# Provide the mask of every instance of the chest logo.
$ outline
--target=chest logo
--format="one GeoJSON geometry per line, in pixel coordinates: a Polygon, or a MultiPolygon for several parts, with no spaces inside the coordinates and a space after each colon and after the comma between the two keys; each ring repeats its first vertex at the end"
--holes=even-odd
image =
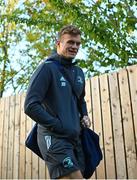
{"type": "Polygon", "coordinates": [[[60,78],[61,86],[66,86],[66,80],[63,76],[60,78]]]}
{"type": "Polygon", "coordinates": [[[82,84],[83,84],[83,80],[81,76],[77,76],[77,82],[81,83],[82,84]]]}

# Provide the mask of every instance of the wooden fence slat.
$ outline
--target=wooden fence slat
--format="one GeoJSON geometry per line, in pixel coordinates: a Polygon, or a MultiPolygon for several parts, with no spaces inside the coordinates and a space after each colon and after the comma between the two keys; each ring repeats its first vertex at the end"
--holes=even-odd
{"type": "MultiPolygon", "coordinates": [[[[91,99],[91,92],[90,83],[90,79],[86,81],[85,88],[85,92],[86,90],[85,95],[85,100],[87,105],[88,115],[90,118],[91,122],[93,121],[92,117],[93,119],[92,115],[92,111],[91,102],[92,104],[91,99]]],[[[92,130],[93,128],[93,123],[91,125],[92,130]]]]}
{"type": "MultiPolygon", "coordinates": [[[[90,79],[86,81],[85,88],[85,92],[86,90],[85,95],[85,100],[87,105],[88,115],[89,116],[92,123],[91,122],[91,127],[89,128],[93,129],[93,119],[92,114],[91,99],[91,92],[90,83],[90,79]]],[[[95,176],[95,173],[94,173],[91,178],[93,179],[97,178],[95,176]]]]}
{"type": "Polygon", "coordinates": [[[121,101],[122,115],[122,119],[124,130],[125,145],[126,151],[127,168],[128,174],[128,178],[136,178],[137,176],[137,163],[136,156],[135,145],[134,138],[133,125],[132,121],[131,104],[130,100],[129,89],[128,82],[127,73],[126,69],[123,70],[119,72],[119,76],[120,94],[121,101]]]}
{"type": "Polygon", "coordinates": [[[2,156],[2,179],[6,179],[7,177],[7,158],[8,142],[8,130],[9,116],[9,112],[10,114],[9,109],[9,97],[6,97],[5,100],[5,106],[4,121],[4,125],[3,134],[4,132],[3,137],[3,141],[2,156]]]}
{"type": "Polygon", "coordinates": [[[15,96],[10,96],[9,106],[10,110],[9,126],[8,129],[9,130],[8,137],[8,150],[7,148],[8,153],[7,156],[8,154],[7,165],[7,179],[12,179],[13,177],[13,169],[12,171],[13,165],[13,157],[14,153],[13,155],[14,148],[13,144],[14,140],[14,135],[13,137],[14,133],[14,117],[15,101],[15,96]]]}
{"type": "Polygon", "coordinates": [[[2,176],[2,165],[1,167],[2,163],[2,157],[3,143],[3,134],[4,128],[3,130],[4,120],[4,107],[5,99],[4,98],[2,99],[1,97],[0,102],[0,179],[2,176]]]}
{"type": "Polygon", "coordinates": [[[137,65],[133,66],[130,66],[127,68],[129,76],[130,88],[131,94],[131,98],[133,113],[133,115],[134,129],[135,135],[136,151],[136,156],[137,154],[137,65]]]}
{"type": "Polygon", "coordinates": [[[107,175],[106,177],[110,179],[115,179],[115,167],[114,154],[113,143],[112,126],[111,120],[110,107],[110,100],[108,86],[107,74],[106,74],[99,76],[100,82],[101,100],[102,111],[103,125],[104,138],[105,146],[105,153],[106,171],[107,175]]]}
{"type": "Polygon", "coordinates": [[[113,126],[114,140],[116,163],[116,172],[117,170],[116,176],[121,179],[125,179],[127,178],[126,169],[125,155],[124,146],[123,133],[122,128],[121,115],[120,106],[119,93],[118,86],[117,73],[114,73],[109,75],[110,94],[111,100],[111,106],[112,118],[113,126]]]}
{"type": "MultiPolygon", "coordinates": [[[[39,175],[39,158],[36,154],[32,152],[32,179],[38,179],[39,175]]],[[[32,125],[33,123],[32,127],[33,127],[35,123],[33,120],[33,122],[32,125]]]]}
{"type": "Polygon", "coordinates": [[[45,161],[40,158],[39,159],[39,179],[45,179],[46,177],[45,178],[46,172],[46,168],[45,161]]]}
{"type": "MultiPolygon", "coordinates": [[[[103,137],[102,126],[101,115],[100,102],[99,85],[98,81],[98,77],[96,76],[91,79],[91,85],[92,99],[93,103],[92,101],[93,120],[94,128],[95,132],[99,134],[100,138],[100,145],[102,150],[102,154],[104,152],[103,137]]],[[[97,168],[97,179],[105,179],[106,175],[105,174],[105,161],[104,156],[103,154],[103,159],[100,164],[97,168]]]]}
{"type": "MultiPolygon", "coordinates": [[[[25,174],[25,178],[27,179],[31,179],[32,177],[32,154],[31,149],[30,151],[27,147],[26,150],[26,160],[25,169],[26,167],[25,174]]],[[[26,120],[26,138],[32,128],[32,119],[30,119],[27,115],[26,120]]]]}
{"type": "Polygon", "coordinates": [[[26,136],[25,131],[26,115],[24,113],[24,102],[25,94],[22,94],[21,97],[21,114],[20,129],[20,147],[19,162],[19,177],[20,179],[24,179],[25,177],[25,140],[26,136]]]}
{"type": "Polygon", "coordinates": [[[20,136],[20,122],[21,118],[20,113],[20,95],[16,95],[15,98],[15,117],[14,124],[15,122],[14,137],[14,154],[13,158],[14,156],[13,165],[13,178],[18,179],[19,179],[19,155],[20,151],[19,153],[20,146],[19,142],[20,136]]]}
{"type": "Polygon", "coordinates": [[[50,179],[49,171],[48,170],[47,165],[46,168],[46,176],[45,174],[46,178],[46,179],[50,179]]]}
{"type": "Polygon", "coordinates": [[[39,172],[38,168],[39,170],[38,165],[38,156],[34,153],[32,153],[32,179],[38,179],[39,175],[39,174],[38,170],[39,172]]]}

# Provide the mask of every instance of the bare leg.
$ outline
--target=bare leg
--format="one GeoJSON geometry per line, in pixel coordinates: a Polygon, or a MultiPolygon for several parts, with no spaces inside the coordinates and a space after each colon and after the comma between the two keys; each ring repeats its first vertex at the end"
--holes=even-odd
{"type": "Polygon", "coordinates": [[[65,176],[58,178],[61,179],[83,179],[83,177],[80,171],[81,170],[76,170],[78,171],[75,171],[65,176]]]}

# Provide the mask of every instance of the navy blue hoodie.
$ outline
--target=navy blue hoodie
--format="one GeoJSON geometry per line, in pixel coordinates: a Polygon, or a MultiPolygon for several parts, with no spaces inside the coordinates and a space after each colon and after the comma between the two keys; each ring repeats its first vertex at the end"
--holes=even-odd
{"type": "Polygon", "coordinates": [[[24,106],[25,112],[28,116],[38,123],[41,131],[45,131],[52,135],[52,134],[59,137],[73,138],[77,138],[79,136],[81,128],[80,125],[80,116],[87,115],[86,103],[84,99],[85,93],[85,80],[83,72],[81,68],[75,65],[69,60],[65,59],[57,54],[54,55],[47,60],[40,64],[32,76],[27,92],[24,106]],[[76,92],[80,102],[77,102],[77,99],[73,92],[70,84],[60,71],[58,65],[54,61],[59,62],[65,71],[71,78],[75,87],[76,92]],[[80,107],[79,109],[77,103],[78,103],[80,107]]]}

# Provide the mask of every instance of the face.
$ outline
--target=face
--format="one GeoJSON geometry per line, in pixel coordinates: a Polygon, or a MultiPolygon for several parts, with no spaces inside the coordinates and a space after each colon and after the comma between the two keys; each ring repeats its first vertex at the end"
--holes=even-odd
{"type": "Polygon", "coordinates": [[[81,39],[80,35],[75,35],[65,34],[63,35],[62,35],[60,40],[58,41],[57,42],[57,53],[60,55],[64,56],[66,58],[71,59],[75,58],[75,57],[77,54],[81,43],[81,39]]]}

